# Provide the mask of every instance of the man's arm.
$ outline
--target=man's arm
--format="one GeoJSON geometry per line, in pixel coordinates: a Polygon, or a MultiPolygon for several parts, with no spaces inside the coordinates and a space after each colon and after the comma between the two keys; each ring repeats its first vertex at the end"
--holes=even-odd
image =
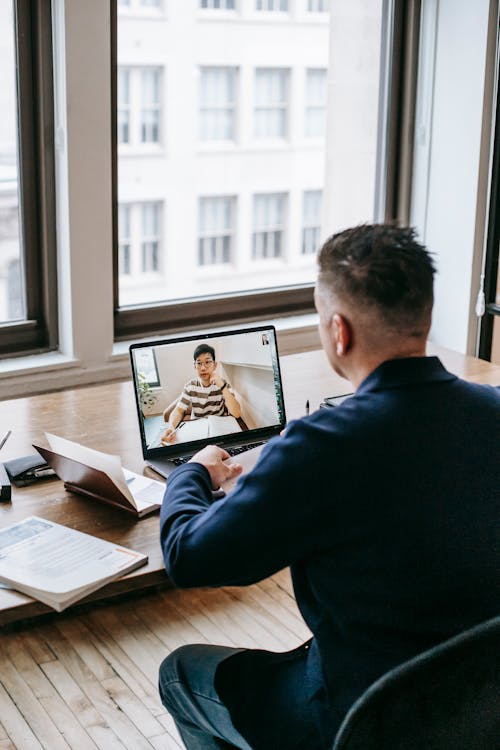
{"type": "Polygon", "coordinates": [[[284,437],[273,440],[264,448],[259,462],[252,472],[239,480],[235,490],[223,499],[212,503],[212,481],[208,468],[193,459],[170,475],[161,511],[161,540],[167,572],[178,586],[195,586],[240,585],[255,582],[331,544],[332,540],[321,525],[321,509],[324,493],[315,494],[311,489],[309,469],[316,470],[308,465],[304,443],[311,428],[292,426],[284,437]]]}
{"type": "Polygon", "coordinates": [[[215,371],[210,381],[217,386],[221,390],[226,407],[230,415],[236,418],[241,418],[241,408],[239,402],[231,391],[228,383],[215,371]]]}
{"type": "Polygon", "coordinates": [[[226,385],[222,391],[225,403],[227,408],[230,415],[236,418],[241,418],[241,408],[239,402],[230,390],[229,386],[226,382],[226,385]]]}

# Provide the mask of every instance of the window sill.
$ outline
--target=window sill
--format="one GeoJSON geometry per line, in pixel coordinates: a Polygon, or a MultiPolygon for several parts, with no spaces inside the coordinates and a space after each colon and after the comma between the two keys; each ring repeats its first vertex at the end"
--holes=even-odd
{"type": "MultiPolygon", "coordinates": [[[[0,400],[8,399],[110,381],[130,378],[130,369],[128,349],[131,341],[123,341],[115,344],[108,360],[96,363],[85,363],[73,357],[57,352],[0,360],[0,400]]],[[[269,323],[275,325],[278,333],[278,341],[280,356],[320,348],[320,342],[317,327],[317,315],[313,313],[307,315],[284,317],[276,320],[264,321],[259,320],[258,325],[269,323]]],[[[156,340],[161,337],[156,336],[140,340],[147,341],[156,340]]],[[[233,326],[239,328],[249,327],[250,323],[233,326]]],[[[227,330],[227,326],[216,329],[221,331],[227,330]]]]}

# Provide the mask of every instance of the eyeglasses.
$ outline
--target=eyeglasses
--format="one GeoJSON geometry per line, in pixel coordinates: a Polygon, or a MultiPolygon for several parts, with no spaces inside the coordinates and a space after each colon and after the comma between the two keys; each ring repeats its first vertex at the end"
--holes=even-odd
{"type": "Polygon", "coordinates": [[[200,368],[204,366],[210,367],[210,366],[214,365],[214,360],[208,360],[206,361],[195,361],[195,363],[194,363],[196,368],[200,368]]]}

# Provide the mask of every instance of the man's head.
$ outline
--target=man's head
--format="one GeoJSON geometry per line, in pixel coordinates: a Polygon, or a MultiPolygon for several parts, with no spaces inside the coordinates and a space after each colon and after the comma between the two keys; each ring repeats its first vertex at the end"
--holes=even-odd
{"type": "Polygon", "coordinates": [[[210,381],[216,367],[215,352],[214,348],[207,344],[200,344],[195,349],[193,355],[194,363],[198,376],[203,384],[207,385],[210,381]]]}
{"type": "Polygon", "coordinates": [[[319,271],[316,292],[316,302],[320,318],[320,331],[325,349],[334,368],[344,374],[336,356],[345,357],[356,347],[356,353],[366,360],[385,359],[401,356],[409,356],[424,349],[431,321],[433,298],[433,280],[435,269],[431,256],[422,244],[417,242],[414,229],[393,227],[388,225],[361,225],[336,234],[329,238],[320,250],[318,258],[319,271]]]}

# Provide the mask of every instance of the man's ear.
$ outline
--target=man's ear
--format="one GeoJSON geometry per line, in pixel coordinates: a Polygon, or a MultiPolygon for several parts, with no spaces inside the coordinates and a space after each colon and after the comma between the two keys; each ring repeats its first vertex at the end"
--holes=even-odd
{"type": "Polygon", "coordinates": [[[334,337],[336,356],[344,356],[350,350],[352,342],[352,335],[351,326],[344,316],[338,313],[334,313],[332,320],[332,329],[334,337]]]}

